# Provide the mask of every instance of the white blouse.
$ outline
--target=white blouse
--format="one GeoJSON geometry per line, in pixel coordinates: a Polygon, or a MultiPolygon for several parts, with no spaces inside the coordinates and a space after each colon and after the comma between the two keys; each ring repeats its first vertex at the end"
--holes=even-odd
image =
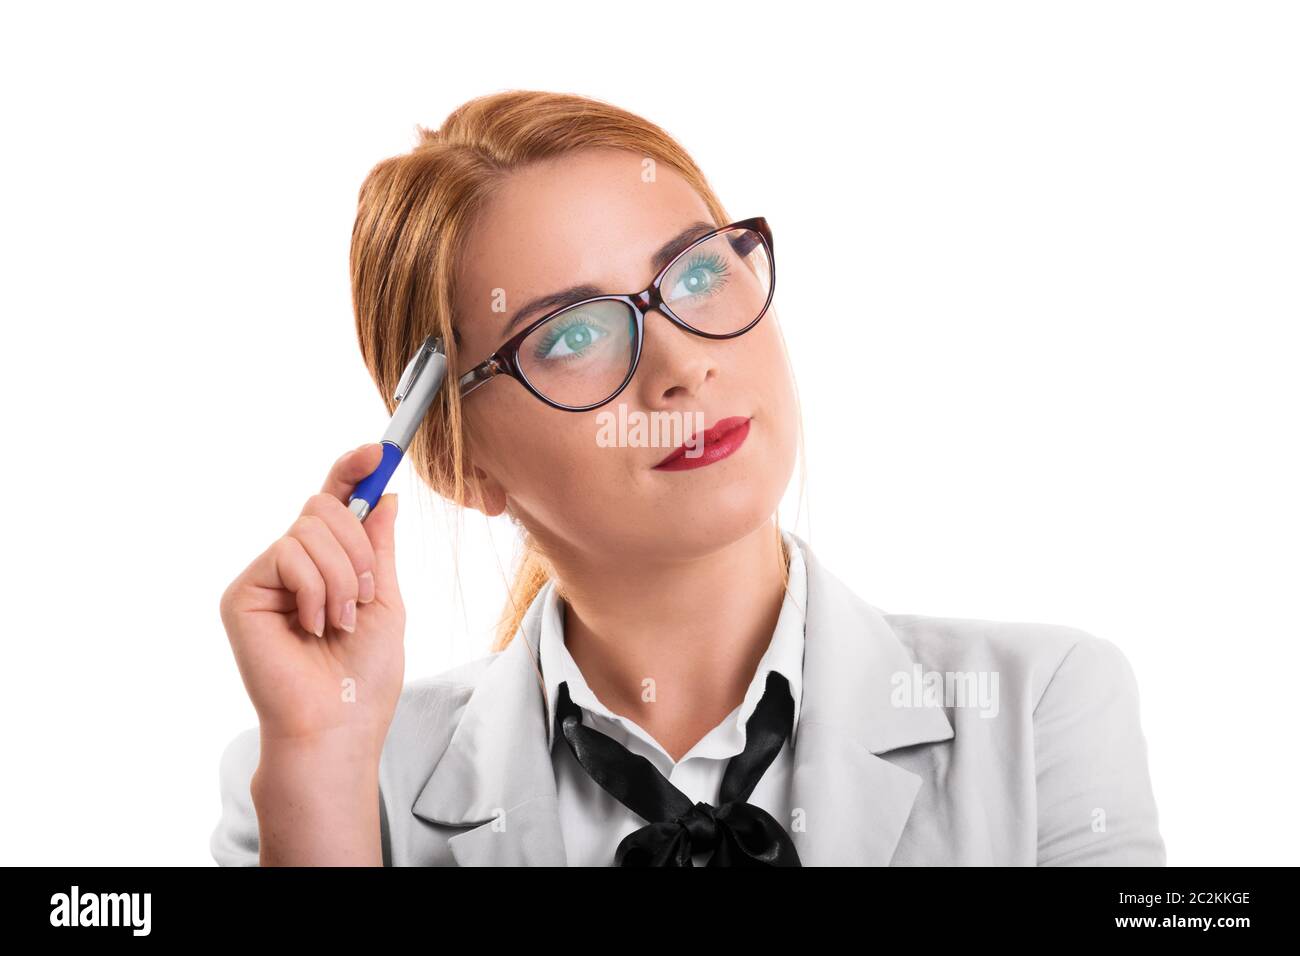
{"type": "MultiPolygon", "coordinates": [[[[797,732],[801,700],[807,587],[805,562],[800,547],[787,530],[782,533],[790,556],[787,591],[769,647],[761,658],[742,703],[674,763],[668,753],[635,721],[609,711],[594,695],[565,645],[562,603],[552,581],[544,586],[539,656],[548,705],[547,735],[556,779],[558,808],[569,866],[613,866],[615,851],[621,839],[647,822],[620,803],[592,779],[574,757],[565,740],[555,734],[555,709],[559,683],[567,681],[572,702],[582,710],[583,724],[609,736],[629,750],[650,760],[668,780],[691,800],[717,805],[722,778],[728,761],[745,748],[745,726],[765,691],[767,674],[774,669],[788,680],[794,703],[794,728],[797,732]]],[[[767,811],[788,832],[792,821],[789,793],[794,733],[757,784],[749,802],[767,811]]],[[[692,856],[696,866],[706,865],[712,851],[707,849],[692,856]]]]}

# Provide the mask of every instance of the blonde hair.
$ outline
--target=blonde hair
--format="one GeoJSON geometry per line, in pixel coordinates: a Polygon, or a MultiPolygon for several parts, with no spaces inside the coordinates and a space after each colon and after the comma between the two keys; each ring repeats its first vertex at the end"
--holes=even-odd
{"type": "MultiPolygon", "coordinates": [[[[362,357],[390,412],[396,406],[391,398],[405,364],[427,334],[440,335],[447,351],[450,374],[406,454],[423,482],[462,512],[467,504],[466,445],[460,396],[453,375],[462,372],[454,329],[458,303],[455,279],[458,251],[464,247],[477,216],[504,177],[526,165],[585,148],[620,148],[672,169],[697,191],[718,225],[732,221],[697,166],[677,142],[656,125],[612,105],[579,95],[513,90],[475,98],[454,109],[438,130],[417,126],[419,143],[408,153],[383,160],[370,171],[361,186],[350,248],[350,269],[354,315],[362,357]]],[[[523,548],[496,631],[492,650],[501,650],[511,642],[529,605],[554,573],[552,564],[530,533],[517,520],[523,548]]],[[[785,581],[788,560],[777,515],[774,519],[785,581]]],[[[800,458],[803,462],[803,434],[800,422],[800,458]]]]}

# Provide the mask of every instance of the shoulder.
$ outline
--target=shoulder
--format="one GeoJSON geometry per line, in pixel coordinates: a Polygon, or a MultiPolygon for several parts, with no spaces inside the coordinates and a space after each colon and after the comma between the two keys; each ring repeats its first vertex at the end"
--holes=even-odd
{"type": "Polygon", "coordinates": [[[845,625],[892,634],[927,675],[933,671],[946,680],[950,674],[968,678],[972,675],[998,682],[1006,702],[1017,712],[1030,715],[1044,700],[1071,695],[1092,680],[1100,680],[1129,691],[1133,686],[1132,673],[1125,655],[1115,643],[1078,627],[1060,623],[888,612],[865,600],[827,567],[800,536],[793,535],[807,561],[810,600],[822,600],[828,608],[821,619],[835,626],[845,625]]]}
{"type": "Polygon", "coordinates": [[[1165,853],[1149,771],[1136,679],[1126,656],[1115,642],[1070,625],[895,614],[883,616],[926,674],[939,674],[936,686],[947,688],[973,678],[980,691],[970,700],[978,706],[964,706],[960,698],[943,702],[955,731],[952,747],[963,756],[955,761],[995,784],[999,793],[1029,789],[1033,795],[1033,821],[1037,865],[1164,865],[1165,853]]]}
{"type": "Polygon", "coordinates": [[[977,671],[997,674],[1004,690],[1016,687],[1029,711],[1034,712],[1044,703],[1091,688],[1094,692],[1104,687],[1135,692],[1133,673],[1126,656],[1115,642],[1067,624],[908,614],[881,614],[921,667],[943,673],[977,671]]]}

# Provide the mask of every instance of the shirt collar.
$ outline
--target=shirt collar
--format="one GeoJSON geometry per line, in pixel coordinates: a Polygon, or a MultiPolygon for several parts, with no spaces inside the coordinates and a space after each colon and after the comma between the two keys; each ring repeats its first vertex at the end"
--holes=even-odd
{"type": "MultiPolygon", "coordinates": [[[[790,558],[788,566],[788,585],[771,641],[760,660],[744,698],[734,717],[738,729],[743,727],[763,696],[768,672],[775,670],[787,679],[794,704],[794,726],[790,737],[793,745],[801,708],[807,586],[806,562],[798,543],[790,532],[782,530],[782,535],[790,558]]],[[[571,701],[582,709],[620,723],[626,723],[602,705],[591,690],[565,644],[561,600],[554,579],[547,581],[535,599],[542,603],[537,644],[547,703],[547,745],[553,749],[556,705],[559,685],[567,680],[571,701]]]]}

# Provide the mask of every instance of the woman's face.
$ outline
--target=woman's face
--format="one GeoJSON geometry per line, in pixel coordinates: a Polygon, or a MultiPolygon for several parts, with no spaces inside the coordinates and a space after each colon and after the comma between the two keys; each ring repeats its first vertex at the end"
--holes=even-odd
{"type": "MultiPolygon", "coordinates": [[[[674,561],[713,552],[758,529],[775,511],[793,470],[798,438],[794,394],[773,308],[742,337],[713,341],[683,330],[658,311],[647,313],[643,352],[634,377],[613,402],[580,414],[550,408],[509,376],[498,376],[464,399],[470,465],[483,490],[476,507],[492,516],[508,509],[549,552],[600,560],[674,561]],[[704,466],[680,470],[655,469],[673,448],[626,441],[609,446],[608,417],[617,415],[624,404],[628,422],[678,419],[683,427],[677,442],[734,415],[750,419],[747,438],[734,453],[704,466]]],[[[647,183],[641,155],[619,150],[591,149],[531,166],[507,177],[477,221],[465,248],[458,277],[459,375],[485,359],[507,339],[506,323],[525,302],[581,284],[593,285],[601,294],[634,292],[647,286],[658,270],[651,256],[694,223],[713,223],[706,204],[676,172],[661,165],[647,183]]]]}

